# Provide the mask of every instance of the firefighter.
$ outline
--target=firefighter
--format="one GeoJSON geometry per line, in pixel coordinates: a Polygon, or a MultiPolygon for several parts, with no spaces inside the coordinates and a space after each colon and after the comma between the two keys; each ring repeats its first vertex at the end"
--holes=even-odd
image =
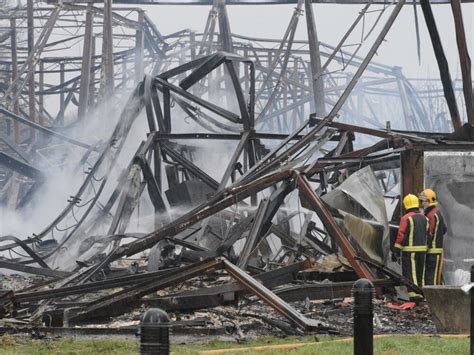
{"type": "MultiPolygon", "coordinates": [[[[412,194],[407,194],[403,200],[403,205],[407,213],[401,217],[398,233],[392,251],[396,259],[401,259],[402,271],[403,276],[411,280],[416,285],[420,287],[424,286],[424,271],[427,246],[428,219],[420,212],[419,205],[419,200],[417,196],[412,194]]],[[[419,301],[423,299],[422,295],[409,288],[408,293],[411,301],[419,301]]]]}
{"type": "Polygon", "coordinates": [[[436,193],[431,189],[425,189],[419,196],[425,215],[428,219],[429,223],[427,251],[425,266],[425,285],[441,285],[441,278],[443,255],[443,240],[447,229],[443,217],[437,207],[438,203],[436,197],[436,193]]]}

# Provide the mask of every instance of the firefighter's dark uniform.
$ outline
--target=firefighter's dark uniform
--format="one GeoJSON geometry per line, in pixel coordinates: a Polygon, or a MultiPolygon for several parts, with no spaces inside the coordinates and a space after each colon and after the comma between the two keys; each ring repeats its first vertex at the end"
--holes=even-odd
{"type": "Polygon", "coordinates": [[[425,211],[425,215],[428,219],[429,222],[428,239],[427,247],[428,246],[425,265],[425,285],[441,285],[441,275],[443,255],[443,242],[446,231],[446,226],[443,218],[438,209],[434,206],[429,206],[425,211]]]}
{"type": "MultiPolygon", "coordinates": [[[[412,281],[416,285],[420,287],[424,286],[424,271],[427,246],[428,219],[415,208],[410,210],[401,218],[397,237],[394,246],[394,251],[401,256],[402,272],[404,276],[412,281]]],[[[416,293],[414,289],[408,288],[410,299],[418,299],[423,297],[420,294],[416,293]]]]}

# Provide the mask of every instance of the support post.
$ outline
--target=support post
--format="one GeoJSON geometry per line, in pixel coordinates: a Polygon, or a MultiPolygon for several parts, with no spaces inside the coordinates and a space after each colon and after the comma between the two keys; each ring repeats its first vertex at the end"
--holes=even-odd
{"type": "Polygon", "coordinates": [[[222,50],[226,52],[233,53],[233,45],[230,27],[226,7],[225,0],[217,0],[217,6],[219,26],[220,38],[222,50]]]}
{"type": "MultiPolygon", "coordinates": [[[[470,355],[474,355],[474,287],[471,287],[470,292],[471,301],[470,312],[470,355]]],[[[471,283],[474,283],[474,265],[472,265],[471,268],[471,283]]]]}
{"type": "Polygon", "coordinates": [[[153,354],[166,355],[170,353],[170,343],[169,339],[170,327],[170,321],[166,312],[158,308],[151,308],[144,313],[141,320],[140,329],[140,354],[153,354]]]}
{"type": "Polygon", "coordinates": [[[102,47],[101,90],[101,94],[102,98],[106,101],[110,99],[113,94],[114,88],[113,46],[112,25],[112,6],[113,0],[104,0],[104,13],[103,36],[102,47]]]}
{"type": "Polygon", "coordinates": [[[89,89],[88,106],[88,110],[93,109],[95,104],[95,94],[96,87],[95,89],[96,67],[96,58],[95,60],[96,52],[96,37],[94,36],[92,37],[91,48],[91,64],[89,89]]]}
{"type": "Polygon", "coordinates": [[[83,57],[81,71],[80,86],[79,99],[78,118],[82,119],[87,113],[89,101],[90,77],[91,69],[91,51],[93,36],[93,17],[92,4],[89,4],[86,11],[86,18],[84,39],[83,50],[83,57]]]}
{"type": "Polygon", "coordinates": [[[462,126],[457,106],[448,64],[443,48],[432,10],[429,0],[420,0],[420,4],[422,8],[425,20],[430,36],[434,52],[437,60],[444,92],[444,95],[449,109],[454,130],[462,126]]]}
{"type": "Polygon", "coordinates": [[[43,61],[39,61],[39,72],[40,70],[39,77],[39,89],[40,93],[38,99],[38,111],[39,115],[38,120],[39,118],[39,124],[43,126],[44,124],[43,116],[44,114],[44,93],[43,95],[44,87],[44,65],[43,61]]]}
{"type": "MultiPolygon", "coordinates": [[[[10,19],[11,33],[11,46],[12,68],[12,73],[11,82],[16,83],[18,76],[18,61],[17,52],[16,29],[16,21],[15,17],[10,19]]],[[[19,145],[20,142],[20,130],[19,123],[14,120],[13,122],[14,142],[19,145]]],[[[14,100],[13,105],[13,111],[15,114],[19,114],[19,104],[18,100],[14,100]]],[[[17,84],[12,84],[16,86],[13,88],[15,97],[17,94],[17,84]]]]}
{"type": "Polygon", "coordinates": [[[353,284],[352,293],[354,299],[353,314],[354,321],[353,326],[354,350],[354,355],[373,355],[373,304],[372,300],[374,293],[374,287],[371,281],[364,279],[360,279],[353,284]]]}
{"type": "MultiPolygon", "coordinates": [[[[35,46],[34,39],[34,0],[27,0],[27,34],[28,56],[32,55],[35,46]]],[[[34,70],[35,62],[33,59],[30,63],[30,72],[33,74],[29,77],[28,84],[28,92],[29,114],[29,119],[35,123],[35,79],[34,70]]],[[[36,132],[32,128],[31,133],[31,138],[33,142],[36,136],[36,132]]]]}
{"type": "Polygon", "coordinates": [[[418,194],[423,190],[424,182],[424,155],[422,151],[418,151],[412,149],[400,153],[400,157],[401,161],[401,173],[402,179],[401,194],[402,198],[408,194],[412,193],[418,194]]]}
{"type": "Polygon", "coordinates": [[[143,78],[144,74],[143,62],[144,48],[144,35],[143,31],[144,21],[144,10],[140,10],[138,13],[138,21],[140,28],[136,32],[135,58],[135,72],[136,76],[135,81],[137,85],[143,78]]]}
{"type": "Polygon", "coordinates": [[[460,0],[452,0],[450,1],[454,19],[457,43],[460,60],[463,84],[463,90],[465,101],[467,115],[467,119],[470,124],[474,124],[474,99],[472,89],[471,66],[471,61],[467,46],[463,20],[460,0]]]}
{"type": "MultiPolygon", "coordinates": [[[[66,107],[65,99],[65,95],[63,90],[61,90],[60,95],[60,105],[58,121],[59,125],[64,125],[65,105],[66,107]]],[[[60,66],[60,85],[63,85],[65,81],[65,63],[61,61],[60,66]]]]}
{"type": "Polygon", "coordinates": [[[317,116],[324,117],[325,113],[324,92],[324,83],[321,70],[321,60],[319,48],[319,43],[316,28],[311,0],[305,0],[305,10],[307,25],[309,47],[310,51],[311,72],[310,79],[312,84],[314,104],[315,104],[315,112],[317,116]]]}

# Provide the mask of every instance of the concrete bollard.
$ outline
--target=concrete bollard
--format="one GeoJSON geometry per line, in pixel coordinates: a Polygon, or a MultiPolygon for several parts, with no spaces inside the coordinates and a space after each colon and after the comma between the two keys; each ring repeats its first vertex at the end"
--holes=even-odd
{"type": "MultiPolygon", "coordinates": [[[[470,351],[471,355],[474,355],[474,288],[472,287],[471,286],[470,292],[470,296],[471,300],[470,305],[471,303],[470,316],[470,351]]],[[[472,265],[471,268],[471,283],[474,283],[474,265],[472,265]]]]}
{"type": "Polygon", "coordinates": [[[148,310],[142,315],[140,327],[140,354],[145,355],[166,355],[170,354],[170,344],[169,340],[170,326],[169,318],[165,311],[157,308],[153,308],[148,310]]]}
{"type": "Polygon", "coordinates": [[[368,279],[359,279],[354,284],[352,290],[352,295],[354,299],[353,312],[353,317],[354,323],[353,327],[354,347],[354,355],[373,355],[373,304],[372,300],[374,293],[374,286],[368,279]]]}

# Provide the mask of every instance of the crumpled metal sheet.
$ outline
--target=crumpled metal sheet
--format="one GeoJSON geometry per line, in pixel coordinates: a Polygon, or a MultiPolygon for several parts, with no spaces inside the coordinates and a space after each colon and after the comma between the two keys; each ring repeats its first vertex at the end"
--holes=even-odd
{"type": "Polygon", "coordinates": [[[388,254],[389,248],[389,237],[388,220],[383,193],[373,171],[370,166],[368,166],[354,173],[337,188],[322,197],[324,201],[332,207],[341,211],[344,216],[344,225],[365,252],[371,257],[379,261],[385,260],[388,254]],[[360,217],[367,218],[371,218],[365,215],[366,210],[375,221],[382,225],[382,230],[371,225],[363,221],[360,217]]]}
{"type": "Polygon", "coordinates": [[[447,227],[444,244],[444,253],[445,260],[443,278],[446,285],[459,285],[463,283],[462,273],[456,270],[470,271],[470,265],[472,265],[474,236],[472,232],[474,228],[474,152],[426,152],[424,160],[425,186],[431,188],[436,192],[439,203],[439,208],[445,219],[447,227]]]}
{"type": "Polygon", "coordinates": [[[383,262],[382,257],[383,253],[381,244],[381,240],[384,231],[381,227],[372,225],[353,215],[348,213],[343,213],[344,217],[343,223],[348,232],[356,239],[359,245],[367,254],[370,258],[381,263],[383,262]]]}

